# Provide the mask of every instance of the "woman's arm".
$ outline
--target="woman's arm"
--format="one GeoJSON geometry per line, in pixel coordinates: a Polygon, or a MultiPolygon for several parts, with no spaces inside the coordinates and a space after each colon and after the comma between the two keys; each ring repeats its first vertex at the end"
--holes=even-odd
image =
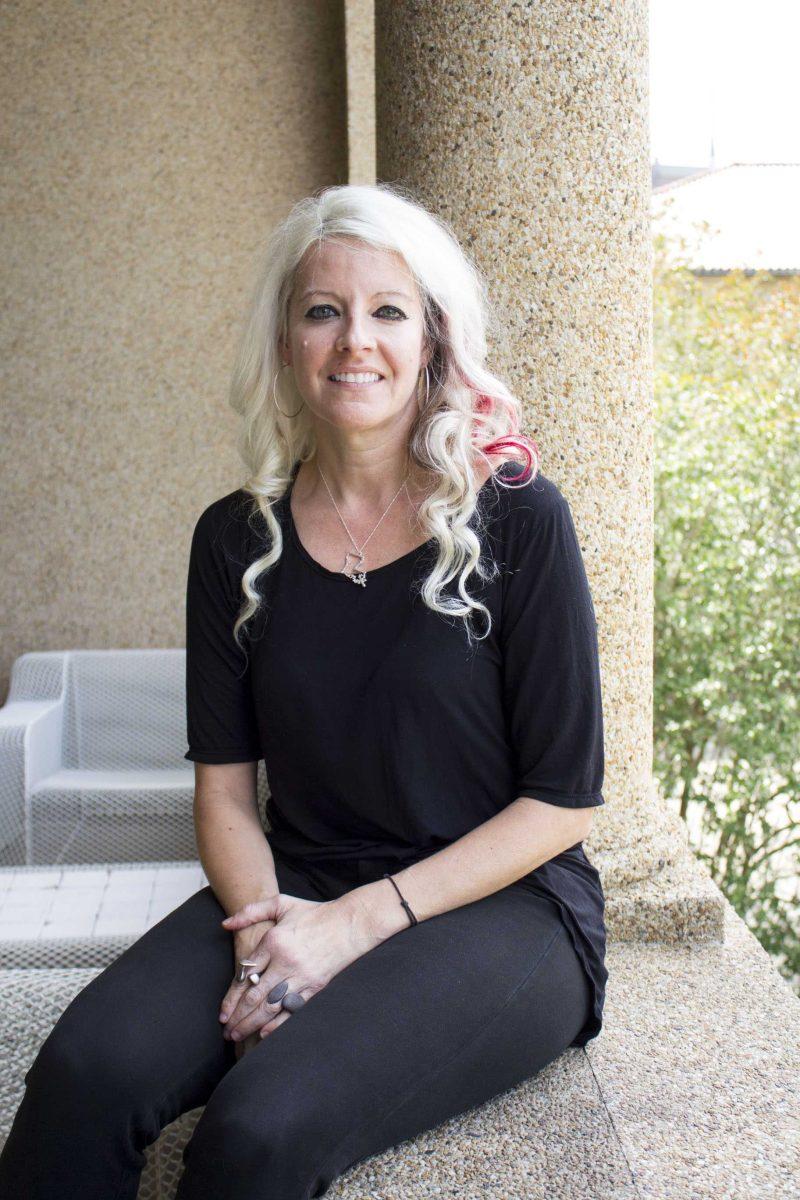
{"type": "MultiPolygon", "coordinates": [[[[504,581],[498,639],[503,659],[503,700],[516,775],[514,801],[502,807],[498,813],[440,851],[393,876],[418,921],[477,900],[516,881],[587,836],[592,824],[592,809],[604,803],[601,790],[604,770],[602,697],[596,619],[582,556],[568,503],[552,482],[541,478],[518,493],[518,503],[509,520],[509,542],[503,557],[510,569],[504,581]]],[[[408,918],[390,881],[380,880],[348,892],[346,899],[360,915],[363,938],[381,941],[408,926],[408,918]]]]}
{"type": "MultiPolygon", "coordinates": [[[[522,795],[495,815],[440,851],[392,875],[401,893],[419,921],[478,900],[507,886],[587,836],[593,820],[593,808],[569,808],[547,803],[522,795]]],[[[337,902],[352,912],[353,920],[367,948],[371,948],[409,926],[408,918],[390,881],[383,879],[352,889],[337,902]]]]}
{"type": "Polygon", "coordinates": [[[206,875],[218,900],[229,916],[250,902],[278,894],[278,888],[273,856],[260,820],[257,799],[257,762],[210,764],[195,762],[194,822],[199,856],[206,875]]]}

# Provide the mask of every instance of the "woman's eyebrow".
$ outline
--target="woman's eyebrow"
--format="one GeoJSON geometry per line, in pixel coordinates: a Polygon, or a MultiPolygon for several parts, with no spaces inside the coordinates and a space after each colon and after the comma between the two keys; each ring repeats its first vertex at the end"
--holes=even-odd
{"type": "MultiPolygon", "coordinates": [[[[409,301],[413,299],[404,292],[396,290],[388,290],[374,293],[371,299],[374,299],[379,296],[397,296],[409,301]]],[[[309,289],[301,295],[300,299],[303,300],[310,296],[315,294],[332,296],[337,299],[341,299],[336,293],[320,289],[309,289]]]]}

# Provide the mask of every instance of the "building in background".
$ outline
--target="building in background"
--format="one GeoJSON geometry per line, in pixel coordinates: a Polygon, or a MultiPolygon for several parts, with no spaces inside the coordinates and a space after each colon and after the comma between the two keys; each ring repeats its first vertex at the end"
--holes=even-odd
{"type": "Polygon", "coordinates": [[[800,270],[800,163],[734,163],[716,170],[707,170],[654,187],[652,198],[652,215],[658,229],[672,240],[685,242],[689,248],[685,261],[698,274],[721,274],[733,270],[748,272],[767,271],[777,276],[796,275],[800,270]]]}

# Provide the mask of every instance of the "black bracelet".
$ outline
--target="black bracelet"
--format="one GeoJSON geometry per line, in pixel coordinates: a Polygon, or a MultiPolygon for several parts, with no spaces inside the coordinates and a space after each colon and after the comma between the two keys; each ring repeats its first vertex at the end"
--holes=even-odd
{"type": "Polygon", "coordinates": [[[410,925],[413,926],[418,924],[418,920],[413,913],[408,903],[403,897],[396,883],[390,874],[385,873],[382,878],[390,880],[400,898],[400,903],[405,910],[409,918],[410,925]]]}

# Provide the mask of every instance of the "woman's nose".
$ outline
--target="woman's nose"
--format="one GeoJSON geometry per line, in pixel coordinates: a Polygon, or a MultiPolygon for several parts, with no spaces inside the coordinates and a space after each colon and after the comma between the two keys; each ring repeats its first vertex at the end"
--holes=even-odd
{"type": "Polygon", "coordinates": [[[354,314],[345,320],[345,324],[337,340],[337,349],[340,351],[374,345],[374,336],[370,331],[366,319],[354,314]]]}

